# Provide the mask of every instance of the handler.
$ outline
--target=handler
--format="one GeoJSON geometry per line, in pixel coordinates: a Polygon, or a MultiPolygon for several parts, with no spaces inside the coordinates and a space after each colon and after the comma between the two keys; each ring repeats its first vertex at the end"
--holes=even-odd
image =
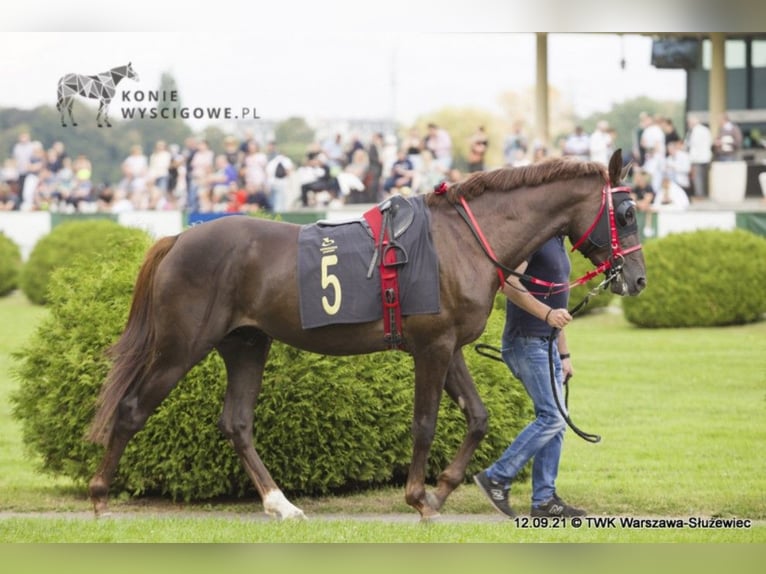
{"type": "MultiPolygon", "coordinates": [[[[533,458],[531,517],[563,517],[584,516],[587,512],[567,504],[557,495],[555,486],[566,424],[557,407],[550,379],[548,348],[553,326],[560,330],[553,347],[553,360],[559,399],[563,405],[562,392],[564,378],[574,374],[563,328],[573,319],[567,309],[569,289],[556,293],[535,294],[541,288],[511,275],[502,289],[507,298],[506,319],[502,340],[502,356],[513,375],[521,381],[533,402],[536,418],[526,426],[500,457],[488,468],[472,477],[480,489],[498,511],[512,518],[516,515],[509,502],[511,482],[529,460],[533,458]]],[[[553,237],[515,270],[546,281],[562,284],[568,283],[571,265],[561,237],[553,237]]]]}

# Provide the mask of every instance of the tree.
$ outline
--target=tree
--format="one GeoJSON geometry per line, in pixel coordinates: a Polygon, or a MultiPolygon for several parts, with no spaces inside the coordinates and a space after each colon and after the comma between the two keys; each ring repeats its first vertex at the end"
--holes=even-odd
{"type": "Polygon", "coordinates": [[[301,117],[291,117],[278,123],[275,127],[274,134],[275,140],[281,151],[297,164],[302,163],[307,146],[314,141],[315,135],[315,130],[309,126],[305,119],[301,117]]]}
{"type": "MultiPolygon", "coordinates": [[[[516,122],[521,122],[531,148],[535,142],[535,122],[536,94],[533,86],[519,92],[505,92],[499,96],[498,102],[505,113],[505,118],[509,127],[516,122]]],[[[575,116],[572,106],[557,88],[549,85],[548,94],[549,120],[549,139],[548,146],[549,152],[556,152],[557,144],[561,137],[566,135],[574,129],[575,123],[575,116]]]]}

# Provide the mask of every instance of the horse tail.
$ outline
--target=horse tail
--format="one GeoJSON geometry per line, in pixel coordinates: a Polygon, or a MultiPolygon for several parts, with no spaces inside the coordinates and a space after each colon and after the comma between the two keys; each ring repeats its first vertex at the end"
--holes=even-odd
{"type": "Polygon", "coordinates": [[[161,262],[177,241],[178,236],[171,236],[160,239],[148,251],[137,278],[130,310],[125,330],[119,339],[106,353],[114,362],[102,387],[97,403],[97,410],[88,432],[88,440],[106,445],[111,436],[115,420],[115,415],[120,402],[130,389],[144,377],[151,365],[155,349],[155,333],[152,319],[153,311],[153,287],[157,270],[161,262]]]}

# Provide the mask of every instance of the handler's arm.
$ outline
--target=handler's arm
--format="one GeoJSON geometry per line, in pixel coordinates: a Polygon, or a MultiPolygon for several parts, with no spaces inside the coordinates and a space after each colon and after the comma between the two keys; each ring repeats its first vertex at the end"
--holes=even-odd
{"type": "MultiPolygon", "coordinates": [[[[503,286],[502,290],[505,296],[516,305],[525,311],[545,322],[552,327],[562,329],[573,319],[566,308],[560,308],[554,309],[536,298],[524,287],[516,276],[511,275],[503,286]]],[[[515,269],[516,273],[524,273],[527,267],[527,262],[524,262],[515,269]]]]}

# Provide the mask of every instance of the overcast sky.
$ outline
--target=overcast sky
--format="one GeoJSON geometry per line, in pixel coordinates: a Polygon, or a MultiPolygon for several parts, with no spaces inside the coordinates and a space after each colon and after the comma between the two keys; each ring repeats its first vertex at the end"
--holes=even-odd
{"type": "Polygon", "coordinates": [[[200,4],[132,0],[128,2],[27,0],[4,4],[1,26],[9,33],[0,34],[0,106],[32,107],[42,104],[54,104],[57,79],[67,72],[94,74],[131,61],[140,76],[140,83],[125,81],[119,88],[133,90],[156,89],[162,71],[173,72],[185,106],[255,107],[260,117],[278,120],[294,114],[310,118],[391,118],[407,124],[420,115],[447,105],[481,107],[497,112],[500,93],[530,89],[535,83],[535,36],[523,30],[557,30],[567,32],[549,34],[549,80],[581,116],[608,109],[613,103],[641,95],[659,99],[682,100],[685,96],[685,72],[654,69],[650,64],[651,38],[634,34],[620,36],[612,30],[639,29],[666,31],[689,30],[692,26],[716,28],[710,20],[724,26],[737,10],[737,2],[727,3],[727,13],[705,11],[710,2],[644,0],[635,9],[623,2],[606,11],[611,4],[589,0],[570,2],[498,0],[461,0],[450,7],[446,2],[390,0],[379,2],[324,0],[320,2],[217,0],[200,4]],[[601,28],[599,34],[572,33],[601,28]]]}
{"type": "MultiPolygon", "coordinates": [[[[29,107],[55,103],[56,81],[67,72],[94,74],[131,61],[140,78],[140,82],[124,81],[119,87],[131,91],[157,89],[161,72],[170,71],[175,76],[185,106],[256,107],[259,116],[275,119],[298,115],[314,118],[386,118],[395,115],[400,122],[410,122],[419,115],[446,106],[475,106],[499,112],[498,97],[502,92],[527,90],[535,84],[535,39],[533,34],[440,33],[363,35],[352,33],[322,37],[310,43],[261,35],[254,38],[217,33],[201,36],[197,33],[20,33],[0,35],[0,52],[6,81],[0,94],[1,106],[29,107]]],[[[685,96],[685,72],[672,70],[657,70],[650,65],[651,39],[643,36],[556,34],[549,36],[549,79],[582,116],[608,108],[615,102],[641,95],[662,99],[682,100],[685,96]],[[624,53],[626,69],[619,66],[624,53]]]]}

